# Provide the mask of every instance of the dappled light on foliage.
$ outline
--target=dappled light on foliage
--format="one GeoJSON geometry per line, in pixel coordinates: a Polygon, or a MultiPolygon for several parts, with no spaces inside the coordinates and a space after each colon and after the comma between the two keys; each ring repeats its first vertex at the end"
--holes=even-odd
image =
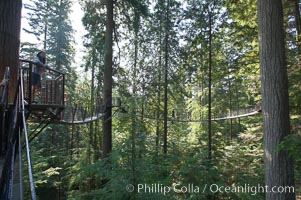
{"type": "MultiPolygon", "coordinates": [[[[289,117],[285,118],[290,124],[290,128],[284,130],[287,135],[271,138],[264,123],[279,111],[288,112],[280,106],[272,108],[274,102],[265,102],[269,97],[276,99],[277,95],[265,95],[274,88],[271,84],[271,89],[261,88],[262,81],[268,79],[276,70],[264,71],[268,66],[263,64],[268,58],[259,59],[263,52],[262,33],[258,26],[262,19],[257,16],[258,11],[256,1],[250,0],[223,0],[219,1],[199,0],[154,0],[78,1],[84,13],[82,23],[87,32],[83,37],[83,58],[80,63],[75,63],[74,55],[76,51],[73,35],[77,28],[72,26],[70,16],[73,0],[50,0],[44,1],[34,0],[23,7],[30,13],[26,17],[30,25],[25,31],[37,38],[36,43],[21,42],[20,58],[31,60],[39,49],[47,51],[47,63],[65,74],[64,110],[74,119],[70,105],[78,105],[80,117],[91,113],[103,114],[86,123],[50,124],[43,130],[37,123],[28,122],[29,131],[36,130],[42,132],[30,143],[33,172],[38,199],[119,200],[135,199],[152,200],[176,199],[180,200],[223,199],[266,199],[266,193],[253,188],[266,185],[267,171],[264,166],[275,158],[271,155],[286,155],[282,158],[292,158],[295,167],[286,170],[295,172],[295,193],[298,198],[301,193],[301,107],[301,72],[300,13],[294,9],[297,1],[290,1],[283,4],[284,22],[283,20],[284,35],[283,58],[288,74],[288,85],[284,85],[281,91],[288,89],[289,101],[289,117]],[[269,140],[278,142],[276,147],[270,152],[269,140]],[[233,190],[227,192],[222,190],[228,187],[233,190]]],[[[26,166],[23,166],[25,199],[30,199],[30,195],[26,166]]],[[[2,32],[0,23],[0,37],[2,32]]]]}

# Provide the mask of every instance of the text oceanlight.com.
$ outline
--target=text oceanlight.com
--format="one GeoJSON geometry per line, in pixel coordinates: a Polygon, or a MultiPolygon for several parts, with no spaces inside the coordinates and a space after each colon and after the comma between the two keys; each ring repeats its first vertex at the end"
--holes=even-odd
{"type": "Polygon", "coordinates": [[[189,184],[185,185],[181,184],[173,184],[172,186],[168,186],[158,183],[152,184],[138,184],[135,186],[129,183],[126,187],[126,190],[129,192],[146,193],[154,193],[161,194],[165,195],[171,192],[178,193],[235,193],[248,193],[252,195],[255,195],[259,193],[294,193],[294,186],[276,186],[268,187],[270,186],[254,185],[246,184],[238,186],[224,186],[216,184],[206,184],[202,186],[198,186],[193,184],[189,184]]]}

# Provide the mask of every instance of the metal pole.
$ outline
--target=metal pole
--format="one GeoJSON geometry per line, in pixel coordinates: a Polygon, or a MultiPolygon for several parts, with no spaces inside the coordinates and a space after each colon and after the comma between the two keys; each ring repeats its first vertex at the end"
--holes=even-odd
{"type": "Polygon", "coordinates": [[[18,144],[19,152],[18,150],[19,158],[19,173],[20,189],[19,187],[20,191],[19,198],[21,200],[23,200],[23,180],[22,176],[23,178],[22,171],[22,153],[21,138],[21,130],[19,127],[18,140],[19,143],[18,144]]]}
{"type": "Polygon", "coordinates": [[[33,176],[32,170],[32,166],[30,157],[30,153],[29,146],[27,129],[26,122],[25,113],[24,98],[23,83],[23,79],[22,72],[23,74],[23,70],[21,67],[20,71],[21,87],[21,108],[22,118],[24,133],[26,149],[27,164],[28,168],[28,173],[30,186],[31,198],[32,200],[36,200],[36,195],[33,176]]]}

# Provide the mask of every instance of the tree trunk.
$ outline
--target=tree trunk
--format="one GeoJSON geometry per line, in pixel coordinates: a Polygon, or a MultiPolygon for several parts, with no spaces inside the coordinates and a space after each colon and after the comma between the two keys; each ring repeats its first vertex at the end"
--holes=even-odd
{"type": "Polygon", "coordinates": [[[43,19],[44,27],[44,38],[43,45],[44,51],[47,51],[47,46],[48,30],[48,15],[47,11],[51,10],[50,9],[49,1],[47,1],[45,2],[45,6],[44,8],[46,11],[44,15],[44,21],[43,19]]]}
{"type": "MultiPolygon", "coordinates": [[[[161,11],[160,13],[160,17],[159,36],[159,54],[158,71],[158,75],[157,94],[157,99],[156,114],[156,118],[158,119],[160,118],[161,108],[161,91],[162,87],[161,83],[162,73],[162,54],[163,50],[162,43],[162,37],[163,27],[162,29],[163,15],[161,11]]],[[[156,125],[156,155],[158,155],[160,146],[159,144],[160,142],[160,124],[161,126],[160,120],[157,120],[156,125]]],[[[159,1],[161,7],[162,3],[163,4],[162,0],[159,1]]]]}
{"type": "MultiPolygon", "coordinates": [[[[231,83],[230,72],[231,70],[229,69],[228,81],[229,93],[229,107],[230,115],[231,117],[233,113],[232,104],[232,90],[231,92],[232,87],[231,83]]],[[[233,134],[233,120],[234,119],[230,118],[230,125],[229,136],[230,140],[232,140],[233,134]]]]}
{"type": "MultiPolygon", "coordinates": [[[[160,133],[160,123],[161,125],[159,118],[160,118],[161,106],[160,107],[161,101],[161,73],[162,59],[162,55],[161,46],[160,49],[159,66],[160,69],[159,69],[157,91],[157,100],[156,113],[156,117],[158,120],[156,122],[156,155],[158,155],[159,151],[160,133]]],[[[160,38],[160,44],[161,42],[161,36],[160,38]]]]}
{"type": "Polygon", "coordinates": [[[72,124],[71,128],[71,132],[70,147],[70,151],[69,149],[70,157],[70,161],[72,161],[73,157],[73,149],[74,145],[73,147],[74,137],[74,126],[76,125],[72,124]]]}
{"type": "Polygon", "coordinates": [[[296,45],[298,45],[298,49],[300,49],[300,42],[301,26],[301,20],[300,15],[299,4],[299,0],[294,0],[293,2],[294,10],[295,24],[297,33],[295,34],[297,35],[296,38],[298,44],[296,45]]]}
{"type": "MultiPolygon", "coordinates": [[[[138,58],[139,44],[138,46],[139,38],[139,30],[140,18],[139,14],[137,10],[135,10],[134,19],[135,17],[134,24],[134,59],[133,74],[132,79],[133,77],[133,83],[132,87],[133,95],[134,99],[132,108],[132,112],[131,140],[132,144],[131,148],[131,157],[132,183],[134,185],[136,185],[136,145],[137,125],[137,111],[136,113],[138,99],[137,98],[137,81],[138,83],[137,76],[137,68],[138,58]]],[[[134,190],[131,197],[134,199],[136,198],[136,193],[134,190]]]]}
{"type": "MultiPolygon", "coordinates": [[[[259,34],[260,60],[260,64],[262,100],[264,139],[265,159],[264,157],[265,171],[265,184],[270,190],[274,186],[279,187],[294,186],[294,170],[292,160],[286,151],[277,151],[277,148],[285,136],[287,136],[290,132],[289,110],[288,97],[288,82],[285,57],[285,49],[283,25],[283,19],[282,0],[258,0],[258,12],[259,34]]],[[[295,194],[287,192],[280,193],[274,192],[266,192],[266,200],[284,200],[295,199],[295,194]]]]}
{"type": "MultiPolygon", "coordinates": [[[[92,151],[91,149],[92,147],[95,153],[95,145],[94,141],[96,141],[96,137],[95,136],[93,141],[94,131],[94,122],[91,122],[89,125],[89,136],[88,153],[88,160],[90,165],[92,162],[92,151]]],[[[95,99],[94,94],[94,90],[95,84],[94,86],[95,72],[95,67],[96,66],[92,65],[92,72],[91,77],[92,75],[91,85],[91,89],[90,93],[91,97],[90,102],[90,115],[92,119],[92,117],[95,109],[94,105],[95,99]]],[[[95,155],[94,153],[93,158],[95,155]]]]}
{"type": "Polygon", "coordinates": [[[2,79],[6,66],[10,66],[10,72],[9,93],[9,102],[12,102],[15,94],[16,87],[19,62],[20,33],[21,20],[21,16],[22,0],[0,0],[0,15],[1,13],[0,20],[0,76],[2,79]]]}
{"type": "Polygon", "coordinates": [[[209,70],[208,75],[209,79],[208,84],[208,156],[209,162],[212,158],[212,136],[211,113],[211,89],[212,75],[211,77],[212,69],[212,29],[211,14],[209,10],[209,70]]]}
{"type": "MultiPolygon", "coordinates": [[[[240,112],[240,106],[239,99],[240,101],[239,96],[239,90],[236,86],[236,95],[237,107],[237,111],[238,111],[237,113],[239,116],[240,112]]],[[[241,125],[240,118],[237,118],[238,124],[238,133],[242,132],[241,131],[241,125]]]]}
{"type": "Polygon", "coordinates": [[[166,21],[165,40],[165,65],[164,84],[164,124],[163,143],[163,153],[166,154],[167,154],[167,143],[168,127],[167,122],[168,124],[168,118],[167,120],[168,114],[168,67],[169,51],[169,47],[168,49],[169,43],[169,0],[167,0],[166,15],[166,21]]]}
{"type": "Polygon", "coordinates": [[[103,121],[103,127],[102,150],[102,156],[103,158],[108,156],[112,149],[112,121],[111,117],[112,113],[112,64],[113,64],[112,60],[113,48],[112,49],[113,43],[112,37],[113,33],[113,0],[107,0],[106,3],[107,13],[106,20],[106,24],[105,47],[105,61],[104,66],[105,64],[104,75],[104,100],[105,110],[103,121]]]}

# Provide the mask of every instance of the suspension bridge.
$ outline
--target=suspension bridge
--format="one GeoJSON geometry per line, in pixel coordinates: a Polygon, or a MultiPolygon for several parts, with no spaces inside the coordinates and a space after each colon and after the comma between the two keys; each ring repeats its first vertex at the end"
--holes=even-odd
{"type": "MultiPolygon", "coordinates": [[[[95,98],[89,106],[78,105],[68,101],[65,91],[65,74],[59,71],[52,69],[47,69],[43,79],[39,95],[35,94],[35,90],[32,86],[32,74],[34,66],[33,62],[25,60],[20,60],[19,74],[16,91],[8,91],[10,67],[6,67],[0,87],[0,181],[0,199],[6,200],[17,199],[23,200],[23,190],[22,159],[22,151],[24,151],[26,158],[28,177],[30,188],[31,199],[36,200],[32,166],[30,156],[30,141],[37,137],[50,123],[71,125],[91,123],[103,119],[106,103],[100,98],[95,98]],[[29,122],[38,124],[35,129],[30,131],[27,125],[29,122]],[[8,92],[14,92],[14,98],[12,102],[8,101],[8,92]],[[34,100],[37,95],[39,99],[38,104],[34,100]]],[[[255,115],[261,112],[259,109],[249,108],[218,117],[211,118],[216,121],[246,117],[255,115]]],[[[180,122],[205,122],[209,119],[190,119],[190,117],[183,118],[175,116],[174,111],[171,111],[172,115],[167,121],[180,122]]],[[[122,107],[121,102],[119,98],[114,97],[112,107],[122,107]]],[[[150,120],[163,120],[163,118],[159,118],[149,115],[144,115],[143,117],[150,120]]]]}

